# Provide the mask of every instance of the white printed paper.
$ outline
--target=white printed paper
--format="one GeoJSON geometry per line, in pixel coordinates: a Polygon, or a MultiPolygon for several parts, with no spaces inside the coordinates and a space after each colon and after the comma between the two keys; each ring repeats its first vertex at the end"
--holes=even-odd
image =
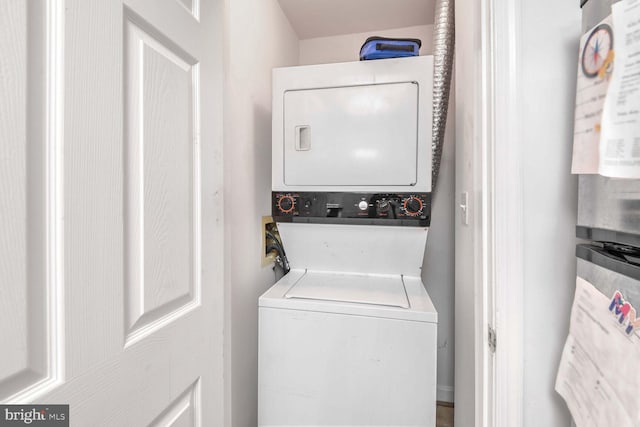
{"type": "Polygon", "coordinates": [[[591,284],[582,278],[577,278],[575,297],[571,313],[570,330],[563,352],[555,386],[556,391],[564,398],[573,417],[577,427],[639,427],[640,421],[640,328],[630,305],[622,300],[619,292],[610,297],[605,296],[591,284]]]}
{"type": "Polygon", "coordinates": [[[605,176],[623,178],[640,178],[640,0],[625,0],[612,5],[615,51],[615,65],[604,106],[600,152],[599,173],[605,176]]]}
{"type": "Polygon", "coordinates": [[[573,147],[572,174],[598,174],[600,163],[599,159],[602,115],[612,69],[613,55],[613,34],[611,16],[609,16],[581,37],[577,81],[573,147]]]}

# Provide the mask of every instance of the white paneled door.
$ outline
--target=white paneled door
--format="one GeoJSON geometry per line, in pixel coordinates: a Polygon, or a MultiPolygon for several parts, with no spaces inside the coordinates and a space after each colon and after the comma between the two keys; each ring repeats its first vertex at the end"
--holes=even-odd
{"type": "Polygon", "coordinates": [[[223,424],[222,351],[223,294],[222,251],[222,0],[1,0],[0,5],[0,337],[0,401],[7,403],[69,403],[71,426],[214,426],[223,424]]]}

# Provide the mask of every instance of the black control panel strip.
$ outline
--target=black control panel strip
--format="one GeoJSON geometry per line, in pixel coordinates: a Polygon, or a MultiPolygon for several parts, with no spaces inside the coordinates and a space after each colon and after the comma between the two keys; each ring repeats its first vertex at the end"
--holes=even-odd
{"type": "Polygon", "coordinates": [[[622,258],[615,256],[601,248],[592,245],[584,244],[580,244],[576,246],[576,256],[580,258],[593,263],[611,271],[624,275],[636,280],[640,281],[640,266],[628,262],[622,258]]]}
{"type": "Polygon", "coordinates": [[[378,193],[332,192],[272,192],[272,215],[276,221],[286,222],[362,224],[372,225],[429,226],[431,218],[431,193],[378,193]]]}
{"type": "MultiPolygon", "coordinates": [[[[413,220],[391,219],[367,218],[314,218],[294,217],[291,219],[282,218],[282,222],[305,223],[330,224],[361,225],[374,225],[397,226],[428,227],[428,224],[421,224],[420,221],[413,220]]],[[[277,217],[275,221],[280,221],[277,217]]]]}
{"type": "Polygon", "coordinates": [[[623,244],[640,248],[640,234],[636,234],[599,228],[594,228],[583,226],[576,226],[576,237],[588,240],[600,242],[613,242],[623,244]]]}

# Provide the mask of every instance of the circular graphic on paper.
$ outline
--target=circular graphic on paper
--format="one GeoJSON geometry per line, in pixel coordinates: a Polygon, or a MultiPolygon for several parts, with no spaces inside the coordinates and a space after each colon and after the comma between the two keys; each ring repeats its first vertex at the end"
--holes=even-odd
{"type": "Polygon", "coordinates": [[[607,24],[600,24],[590,34],[585,44],[582,54],[582,59],[581,64],[582,70],[586,77],[591,78],[596,77],[602,68],[606,63],[611,51],[613,50],[613,36],[611,27],[607,24]]]}

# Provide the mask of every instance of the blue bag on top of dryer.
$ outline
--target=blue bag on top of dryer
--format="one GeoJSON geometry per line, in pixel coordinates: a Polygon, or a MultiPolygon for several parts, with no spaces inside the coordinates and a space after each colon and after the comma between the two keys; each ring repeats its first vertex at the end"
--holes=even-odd
{"type": "Polygon", "coordinates": [[[421,45],[421,40],[417,39],[403,38],[393,38],[374,36],[368,38],[362,46],[360,52],[360,60],[367,60],[413,56],[418,56],[421,45]]]}

